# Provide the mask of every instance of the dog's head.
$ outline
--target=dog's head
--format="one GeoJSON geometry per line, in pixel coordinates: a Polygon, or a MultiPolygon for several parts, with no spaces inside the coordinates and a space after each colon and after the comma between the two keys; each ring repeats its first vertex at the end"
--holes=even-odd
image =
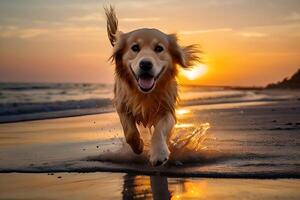
{"type": "Polygon", "coordinates": [[[177,64],[185,68],[192,66],[195,62],[199,61],[199,57],[197,55],[198,51],[195,44],[185,47],[180,47],[177,42],[177,38],[175,34],[166,34],[156,29],[146,29],[146,28],[135,30],[131,32],[125,33],[118,31],[118,21],[116,17],[114,9],[111,7],[105,9],[107,18],[107,30],[110,41],[114,49],[111,59],[116,62],[116,75],[123,79],[125,81],[132,87],[137,87],[142,93],[149,93],[155,89],[158,85],[162,85],[174,79],[177,73],[177,64]]]}

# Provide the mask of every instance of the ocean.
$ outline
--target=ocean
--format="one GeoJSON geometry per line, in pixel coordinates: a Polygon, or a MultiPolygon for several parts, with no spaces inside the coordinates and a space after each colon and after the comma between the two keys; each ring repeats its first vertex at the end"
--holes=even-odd
{"type": "MultiPolygon", "coordinates": [[[[0,83],[0,122],[14,122],[18,121],[42,119],[72,116],[110,112],[115,111],[112,105],[113,91],[113,85],[104,84],[58,83],[0,83]]],[[[290,98],[294,98],[294,94],[288,94],[281,92],[267,92],[259,90],[245,90],[233,89],[226,87],[197,87],[179,86],[181,105],[206,105],[230,103],[284,100],[290,98]]]]}

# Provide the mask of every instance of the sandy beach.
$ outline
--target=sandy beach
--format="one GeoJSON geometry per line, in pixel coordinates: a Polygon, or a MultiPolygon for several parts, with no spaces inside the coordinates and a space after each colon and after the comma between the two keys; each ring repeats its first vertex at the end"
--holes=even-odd
{"type": "Polygon", "coordinates": [[[201,148],[195,152],[179,152],[173,153],[173,157],[165,167],[153,168],[148,161],[147,151],[140,156],[134,155],[124,143],[122,130],[116,113],[112,112],[93,115],[0,124],[0,199],[39,199],[47,197],[47,199],[154,199],[230,199],[242,197],[242,199],[299,199],[300,195],[297,187],[300,183],[299,156],[300,104],[297,95],[287,100],[239,102],[202,105],[193,104],[181,107],[177,110],[178,119],[175,134],[189,133],[205,124],[209,124],[210,128],[200,133],[205,135],[205,140],[201,142],[201,148]]]}

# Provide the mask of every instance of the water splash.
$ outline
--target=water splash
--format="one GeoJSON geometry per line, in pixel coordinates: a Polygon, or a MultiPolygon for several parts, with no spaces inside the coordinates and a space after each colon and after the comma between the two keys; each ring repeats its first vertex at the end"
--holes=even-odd
{"type": "MultiPolygon", "coordinates": [[[[190,163],[205,162],[213,160],[217,157],[219,157],[219,153],[214,150],[210,150],[204,145],[204,141],[208,138],[207,130],[211,127],[209,123],[201,123],[192,121],[192,123],[177,123],[173,132],[169,139],[168,145],[171,153],[169,159],[169,164],[177,164],[190,163]]],[[[90,160],[107,161],[121,163],[149,163],[149,155],[151,136],[155,127],[147,128],[140,125],[137,127],[144,142],[144,150],[142,154],[138,155],[134,154],[129,146],[125,141],[126,140],[121,141],[120,146],[117,151],[109,152],[104,152],[95,159],[95,157],[88,159],[90,160]]],[[[185,121],[186,116],[192,112],[188,109],[179,109],[175,111],[180,122],[181,121],[185,121]]]]}
{"type": "MultiPolygon", "coordinates": [[[[182,130],[176,131],[175,133],[171,138],[170,144],[170,148],[172,152],[175,151],[186,149],[197,151],[206,148],[202,146],[203,141],[207,138],[207,131],[210,127],[210,123],[202,123],[197,127],[185,128],[182,130]],[[193,129],[192,131],[188,129],[193,129]]],[[[185,126],[180,126],[183,127],[185,126]]]]}
{"type": "Polygon", "coordinates": [[[216,151],[207,150],[206,146],[202,143],[208,138],[207,130],[211,127],[209,123],[203,123],[199,125],[190,124],[192,125],[188,126],[189,124],[179,124],[179,126],[176,126],[176,130],[170,139],[169,148],[171,153],[169,163],[180,165],[184,163],[206,162],[217,156],[216,151]]]}
{"type": "MultiPolygon", "coordinates": [[[[171,153],[170,158],[168,163],[171,165],[183,165],[183,163],[195,163],[200,162],[207,163],[207,161],[214,160],[214,158],[218,157],[216,153],[206,149],[203,143],[208,137],[207,131],[210,127],[210,123],[203,123],[198,125],[190,124],[177,124],[172,136],[170,137],[169,148],[171,153]]],[[[96,157],[89,157],[88,160],[93,161],[107,161],[115,163],[122,163],[143,164],[149,163],[149,156],[150,142],[151,134],[147,131],[140,129],[141,135],[144,141],[144,150],[142,154],[138,155],[134,154],[128,144],[124,141],[119,143],[120,147],[115,151],[104,152],[96,157]]]]}

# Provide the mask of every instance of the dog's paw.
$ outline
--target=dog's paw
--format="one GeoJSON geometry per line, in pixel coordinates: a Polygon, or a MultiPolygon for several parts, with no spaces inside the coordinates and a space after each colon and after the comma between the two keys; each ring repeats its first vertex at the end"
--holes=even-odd
{"type": "Polygon", "coordinates": [[[153,164],[151,165],[156,167],[162,165],[163,165],[167,162],[169,158],[170,152],[166,144],[163,144],[158,146],[159,145],[152,146],[149,153],[150,155],[150,163],[153,164]]]}
{"type": "Polygon", "coordinates": [[[144,143],[142,139],[138,138],[133,138],[135,139],[127,142],[131,147],[134,153],[139,155],[140,154],[143,152],[144,147],[144,143]]]}
{"type": "Polygon", "coordinates": [[[144,147],[144,143],[142,139],[139,139],[139,143],[138,141],[137,144],[132,148],[135,153],[139,155],[140,154],[143,152],[144,147]]]}

